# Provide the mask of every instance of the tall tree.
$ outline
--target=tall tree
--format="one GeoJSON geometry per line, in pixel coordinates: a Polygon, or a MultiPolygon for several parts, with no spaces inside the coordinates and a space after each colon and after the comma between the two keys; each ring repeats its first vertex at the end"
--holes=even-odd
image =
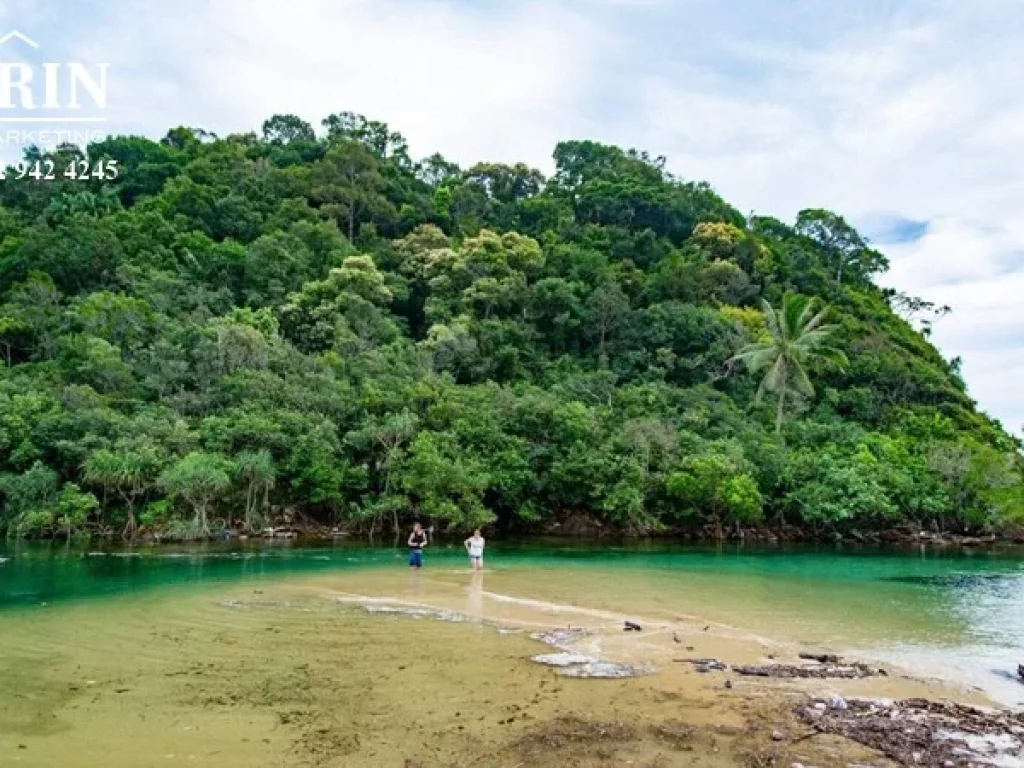
{"type": "Polygon", "coordinates": [[[272,456],[268,450],[263,449],[258,451],[243,451],[235,457],[235,465],[236,471],[243,479],[246,485],[246,497],[244,525],[246,531],[252,531],[256,510],[261,507],[265,514],[269,504],[269,492],[274,487],[276,480],[276,471],[272,456]]]}
{"type": "Polygon", "coordinates": [[[842,351],[826,344],[836,326],[824,324],[830,308],[826,307],[815,313],[815,299],[795,294],[786,294],[778,311],[766,301],[762,302],[770,340],[746,344],[732,360],[745,363],[751,374],[765,372],[757,391],[756,399],[759,403],[767,393],[776,396],[776,432],[781,433],[787,401],[792,402],[799,396],[812,397],[815,391],[807,372],[808,365],[818,362],[830,362],[842,367],[849,362],[842,351]]]}
{"type": "Polygon", "coordinates": [[[213,454],[198,452],[193,452],[179,460],[163,472],[157,483],[171,496],[179,496],[189,503],[193,510],[196,535],[203,537],[209,535],[208,509],[211,503],[230,486],[230,479],[227,471],[229,464],[223,457],[213,454]]]}

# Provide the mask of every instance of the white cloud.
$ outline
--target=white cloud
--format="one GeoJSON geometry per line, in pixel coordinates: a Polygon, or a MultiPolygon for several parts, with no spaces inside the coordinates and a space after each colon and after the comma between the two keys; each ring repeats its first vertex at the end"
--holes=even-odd
{"type": "MultiPolygon", "coordinates": [[[[169,120],[204,126],[220,133],[255,129],[273,113],[294,112],[318,126],[324,116],[347,109],[387,121],[407,136],[418,153],[438,152],[468,162],[488,158],[515,160],[548,156],[563,126],[560,116],[583,109],[578,100],[587,97],[594,57],[603,47],[604,34],[586,19],[566,9],[537,2],[517,4],[489,13],[446,2],[403,2],[399,0],[309,0],[287,4],[231,0],[210,4],[190,0],[163,13],[152,9],[145,22],[160,31],[155,45],[147,38],[122,48],[123,68],[132,78],[121,102],[131,105],[131,119],[155,130],[166,129],[169,120]]],[[[139,21],[125,17],[118,39],[128,40],[139,21]]]]}
{"type": "Polygon", "coordinates": [[[927,23],[909,13],[895,18],[843,19],[831,32],[829,13],[806,21],[820,34],[810,44],[798,45],[799,27],[788,36],[766,42],[755,33],[730,37],[719,58],[707,55],[702,69],[687,62],[678,72],[660,71],[639,90],[635,110],[648,116],[642,136],[624,122],[614,130],[614,138],[669,156],[671,169],[687,177],[707,178],[743,211],[752,209],[789,219],[802,207],[831,207],[854,221],[869,222],[889,213],[929,223],[925,236],[915,243],[880,244],[894,263],[885,283],[954,308],[954,314],[937,324],[934,339],[949,356],[961,356],[970,390],[983,406],[1017,432],[1024,421],[1024,391],[1019,377],[1024,365],[1024,265],[1024,227],[1017,223],[1020,201],[1024,196],[1024,165],[1019,148],[1024,132],[1024,72],[1017,64],[1021,29],[1005,19],[1008,4],[990,3],[992,14],[947,4],[930,3],[927,23]],[[754,54],[763,65],[751,74],[750,66],[732,68],[754,54]]]}
{"type": "Polygon", "coordinates": [[[936,325],[935,340],[948,355],[961,355],[972,394],[1016,431],[1024,421],[1024,340],[1014,335],[1024,324],[1024,227],[1015,223],[1024,193],[1024,71],[1017,60],[1024,33],[1014,0],[880,0],[862,3],[779,3],[642,0],[475,2],[455,0],[220,0],[138,5],[124,0],[84,0],[61,15],[21,0],[0,10],[0,19],[77,58],[112,61],[112,128],[157,136],[174,124],[192,124],[223,133],[255,129],[272,113],[295,112],[315,124],[328,113],[350,109],[387,122],[407,136],[416,155],[439,151],[466,164],[481,159],[527,161],[549,170],[551,149],[559,139],[590,137],[642,148],[668,156],[670,169],[687,178],[707,179],[742,211],[755,210],[789,219],[802,207],[828,207],[865,224],[892,216],[930,223],[921,241],[883,246],[894,263],[887,284],[954,307],[955,314],[936,325]]]}

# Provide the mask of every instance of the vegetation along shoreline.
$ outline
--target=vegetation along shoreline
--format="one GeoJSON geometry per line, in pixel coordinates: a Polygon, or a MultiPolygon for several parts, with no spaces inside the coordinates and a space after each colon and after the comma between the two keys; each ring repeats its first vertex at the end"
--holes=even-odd
{"type": "Polygon", "coordinates": [[[31,155],[65,168],[74,160],[117,162],[117,179],[8,179],[0,189],[0,529],[9,537],[136,536],[200,539],[308,522],[379,538],[418,520],[454,535],[481,527],[522,535],[572,529],[633,535],[754,536],[867,539],[904,529],[940,536],[1012,537],[1024,518],[1021,441],[975,407],[955,360],[946,360],[929,341],[930,328],[948,309],[878,286],[889,261],[836,212],[807,208],[791,223],[736,210],[704,183],[680,180],[667,172],[664,158],[586,140],[558,143],[551,177],[522,164],[486,163],[462,168],[438,155],[414,159],[403,137],[385,124],[349,112],[327,116],[319,131],[291,114],[270,117],[259,132],[218,137],[197,128],[176,127],[158,141],[127,135],[31,155]],[[292,521],[276,519],[273,509],[295,509],[292,521]]]}

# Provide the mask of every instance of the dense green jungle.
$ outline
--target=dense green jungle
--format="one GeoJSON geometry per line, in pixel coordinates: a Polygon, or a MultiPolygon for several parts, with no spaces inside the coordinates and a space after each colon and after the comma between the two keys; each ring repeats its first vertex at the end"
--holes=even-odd
{"type": "Polygon", "coordinates": [[[443,532],[483,526],[504,531],[733,536],[756,530],[828,537],[894,529],[1007,535],[1024,520],[1021,441],[979,410],[967,391],[958,360],[947,360],[929,341],[930,327],[949,309],[877,285],[888,259],[838,213],[808,208],[791,223],[735,210],[706,183],[681,180],[667,171],[665,159],[586,140],[556,145],[551,177],[523,164],[481,163],[465,169],[439,155],[416,160],[403,137],[383,123],[339,112],[315,128],[293,115],[273,116],[257,132],[219,137],[194,128],[176,127],[159,141],[127,135],[25,156],[26,162],[53,163],[54,180],[7,177],[0,189],[0,531],[11,537],[146,536],[186,539],[264,528],[285,521],[388,534],[417,518],[443,532]],[[117,178],[68,178],[63,170],[80,161],[117,168],[117,178]]]}

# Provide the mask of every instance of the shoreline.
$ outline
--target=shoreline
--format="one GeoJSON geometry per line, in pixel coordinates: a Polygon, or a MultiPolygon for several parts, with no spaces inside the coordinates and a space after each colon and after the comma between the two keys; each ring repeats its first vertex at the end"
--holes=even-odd
{"type": "MultiPolygon", "coordinates": [[[[683,529],[639,535],[619,530],[564,531],[554,530],[512,533],[502,539],[511,543],[534,542],[550,542],[636,546],[646,543],[671,546],[772,548],[789,546],[830,547],[901,552],[924,547],[940,551],[981,552],[1020,549],[1024,550],[1024,531],[980,536],[888,529],[876,531],[816,534],[792,527],[783,531],[765,528],[748,530],[738,536],[734,534],[717,538],[704,532],[683,529]]],[[[234,531],[197,538],[185,539],[165,536],[159,532],[143,533],[129,540],[115,534],[81,534],[67,540],[62,537],[44,538],[11,538],[6,540],[8,549],[15,549],[21,544],[70,546],[84,551],[93,545],[116,550],[217,545],[226,546],[257,544],[279,546],[321,546],[327,544],[344,544],[385,548],[393,540],[401,545],[404,539],[391,536],[368,537],[365,532],[346,530],[330,530],[325,526],[311,525],[301,527],[285,526],[252,533],[234,531]]],[[[461,533],[434,533],[434,540],[455,545],[463,540],[461,533]]]]}

